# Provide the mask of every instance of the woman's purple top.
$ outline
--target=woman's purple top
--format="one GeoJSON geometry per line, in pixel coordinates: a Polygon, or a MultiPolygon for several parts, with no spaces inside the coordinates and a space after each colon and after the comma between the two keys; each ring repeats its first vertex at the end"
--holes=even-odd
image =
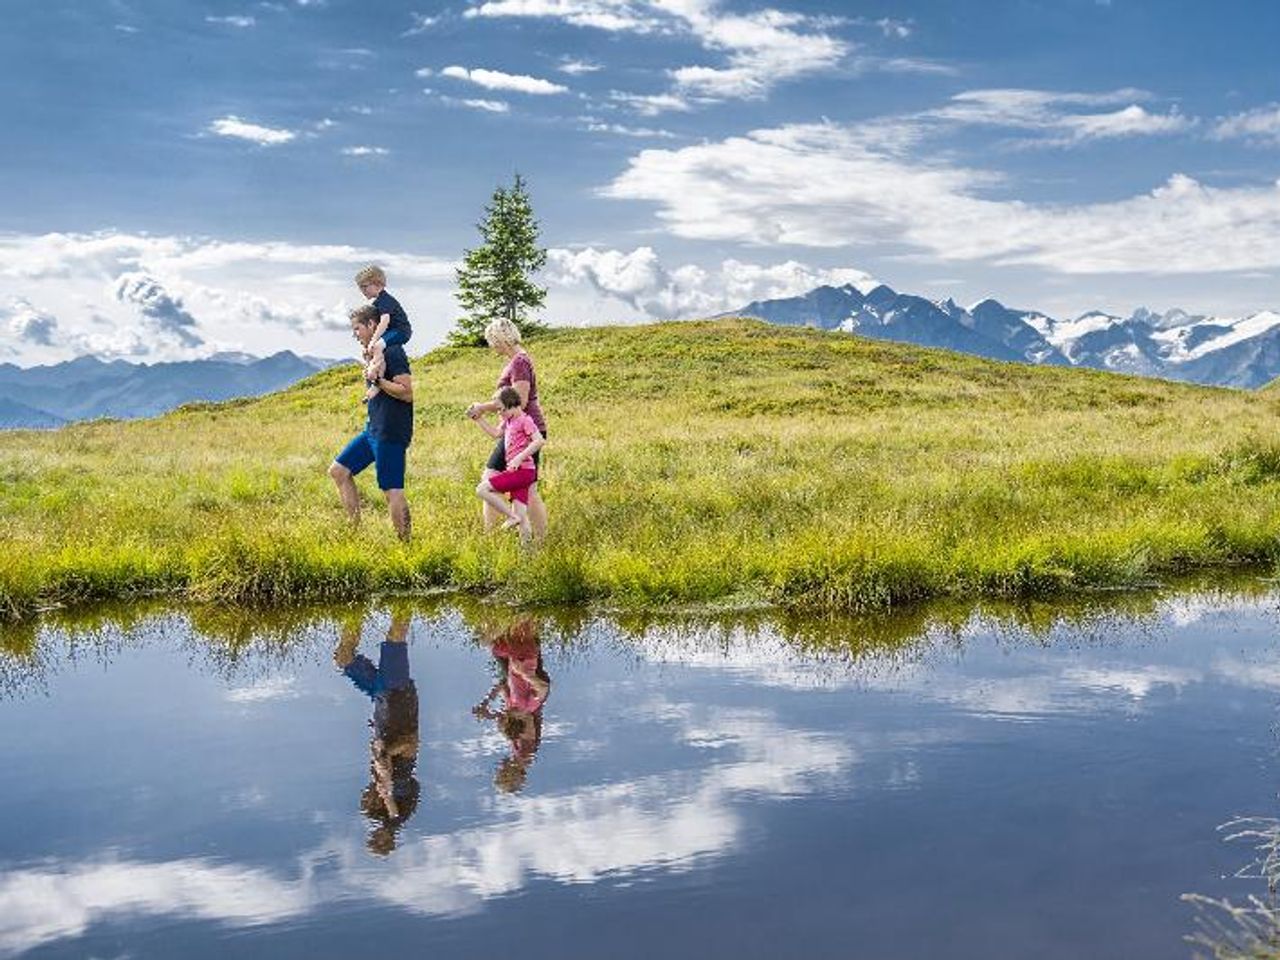
{"type": "Polygon", "coordinates": [[[534,371],[532,361],[528,354],[521,350],[516,353],[504,368],[496,384],[499,390],[505,387],[513,386],[515,382],[526,381],[529,385],[528,396],[524,411],[531,417],[541,433],[546,436],[546,423],[539,404],[534,371]]]}

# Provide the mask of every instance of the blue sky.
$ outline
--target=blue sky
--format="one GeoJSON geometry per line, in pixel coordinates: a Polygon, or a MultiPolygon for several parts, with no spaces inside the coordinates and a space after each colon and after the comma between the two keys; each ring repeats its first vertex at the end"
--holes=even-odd
{"type": "Polygon", "coordinates": [[[529,181],[551,253],[549,321],[606,322],[714,313],[754,299],[872,275],[899,289],[968,303],[985,295],[1064,317],[1098,307],[1123,315],[1142,305],[1236,316],[1280,305],[1280,73],[1270,44],[1280,32],[1280,7],[1267,3],[1110,0],[854,3],[681,0],[463,0],[447,6],[428,2],[106,0],[9,3],[0,48],[6,150],[0,152],[0,320],[8,331],[0,359],[34,364],[86,352],[148,360],[235,350],[349,353],[340,319],[359,297],[348,277],[365,259],[383,260],[415,323],[419,350],[440,341],[453,320],[452,265],[474,238],[474,222],[493,187],[518,169],[529,181]]]}

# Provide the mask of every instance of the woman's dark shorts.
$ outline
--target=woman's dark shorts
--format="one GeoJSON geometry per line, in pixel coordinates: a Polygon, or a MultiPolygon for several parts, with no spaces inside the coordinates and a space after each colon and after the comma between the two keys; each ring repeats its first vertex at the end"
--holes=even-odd
{"type": "MultiPolygon", "coordinates": [[[[500,437],[497,442],[486,464],[486,469],[502,473],[506,468],[506,459],[504,439],[500,437]]],[[[540,450],[533,453],[533,461],[535,468],[540,467],[540,450]]],[[[547,433],[543,432],[544,439],[547,433]]]]}

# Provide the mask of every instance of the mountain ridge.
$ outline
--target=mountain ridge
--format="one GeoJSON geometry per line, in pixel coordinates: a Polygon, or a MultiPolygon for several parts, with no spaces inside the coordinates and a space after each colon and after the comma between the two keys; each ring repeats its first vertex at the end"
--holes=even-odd
{"type": "Polygon", "coordinates": [[[1058,319],[1042,311],[1011,308],[989,295],[964,308],[951,299],[936,300],[901,292],[881,283],[865,292],[852,284],[822,286],[792,297],[757,300],[718,317],[743,316],[785,326],[811,326],[875,338],[951,349],[984,357],[1039,365],[1074,366],[1213,385],[1254,389],[1280,377],[1280,312],[1265,310],[1237,318],[1193,314],[1175,307],[1162,313],[1140,306],[1126,318],[1095,309],[1069,319],[1058,319]]]}

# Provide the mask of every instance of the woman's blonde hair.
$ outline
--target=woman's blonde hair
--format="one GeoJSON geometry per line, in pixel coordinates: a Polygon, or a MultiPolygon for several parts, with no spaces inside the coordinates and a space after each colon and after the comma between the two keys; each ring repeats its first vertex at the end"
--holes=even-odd
{"type": "Polygon", "coordinates": [[[486,327],[484,333],[486,341],[491,347],[512,346],[519,346],[521,342],[521,334],[519,328],[509,318],[501,317],[491,321],[486,327]]]}

